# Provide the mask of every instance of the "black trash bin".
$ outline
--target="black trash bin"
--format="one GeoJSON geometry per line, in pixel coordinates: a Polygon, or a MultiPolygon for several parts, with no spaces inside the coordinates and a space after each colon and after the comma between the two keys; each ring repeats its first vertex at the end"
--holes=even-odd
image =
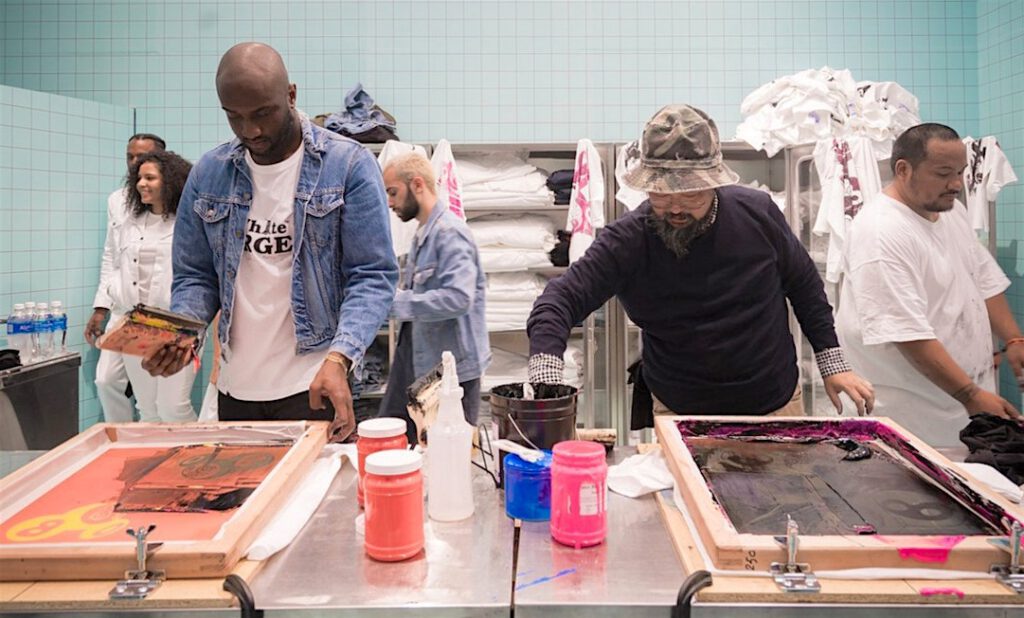
{"type": "Polygon", "coordinates": [[[48,450],[62,443],[79,432],[79,368],[81,364],[81,356],[75,352],[31,364],[0,371],[0,433],[0,450],[48,450]]]}

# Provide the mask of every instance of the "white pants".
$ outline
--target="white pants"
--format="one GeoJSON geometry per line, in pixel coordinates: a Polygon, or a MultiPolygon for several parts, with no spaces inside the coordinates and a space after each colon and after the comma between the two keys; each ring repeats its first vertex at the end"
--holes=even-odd
{"type": "MultiPolygon", "coordinates": [[[[95,383],[98,397],[106,422],[111,423],[131,422],[133,418],[133,408],[131,399],[125,396],[128,378],[121,353],[101,349],[96,367],[95,383]]],[[[105,330],[109,330],[120,321],[123,314],[111,313],[105,330]]]]}
{"type": "Polygon", "coordinates": [[[137,356],[122,355],[124,366],[131,382],[142,422],[193,422],[197,418],[191,402],[190,395],[195,376],[193,368],[190,363],[175,375],[168,377],[154,377],[141,367],[142,358],[137,356]]]}
{"type": "Polygon", "coordinates": [[[218,409],[218,391],[216,385],[212,382],[207,385],[207,387],[199,416],[199,422],[217,422],[219,418],[218,409]]]}

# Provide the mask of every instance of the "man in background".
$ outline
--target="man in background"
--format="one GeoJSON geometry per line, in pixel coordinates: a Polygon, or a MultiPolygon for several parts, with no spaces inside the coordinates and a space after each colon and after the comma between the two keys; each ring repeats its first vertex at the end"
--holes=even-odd
{"type": "MultiPolygon", "coordinates": [[[[315,126],[296,109],[296,86],[290,82],[283,60],[273,48],[259,43],[241,43],[226,51],[216,74],[217,93],[235,138],[205,154],[194,166],[180,203],[175,229],[171,310],[209,323],[220,309],[218,332],[222,350],[217,388],[219,420],[328,420],[340,440],[355,428],[348,372],[360,360],[388,315],[397,276],[381,175],[374,157],[360,144],[315,126]]],[[[165,347],[143,361],[153,375],[173,375],[191,359],[191,351],[165,347]]]]}
{"type": "Polygon", "coordinates": [[[411,444],[416,444],[416,428],[408,414],[408,388],[417,377],[424,376],[441,361],[442,351],[451,351],[457,362],[456,370],[463,392],[462,403],[466,421],[475,426],[479,414],[481,377],[489,364],[491,356],[485,320],[485,302],[486,282],[476,245],[466,223],[437,198],[435,177],[429,160],[420,154],[409,153],[391,160],[384,169],[383,176],[388,205],[403,222],[417,219],[419,226],[404,265],[390,316],[400,323],[397,345],[379,415],[403,418],[407,423],[407,435],[411,444]]]}
{"type": "Polygon", "coordinates": [[[1019,380],[1024,369],[1024,339],[1004,296],[1010,282],[973,233],[966,208],[955,199],[963,187],[963,173],[967,164],[966,148],[953,128],[929,122],[906,130],[894,143],[891,161],[894,180],[855,217],[845,251],[846,271],[837,314],[838,333],[854,368],[874,383],[877,390],[877,413],[891,417],[931,445],[943,447],[959,445],[959,432],[969,421],[968,417],[984,412],[1007,418],[1020,417],[1012,405],[997,394],[992,345],[992,331],[1005,343],[1007,360],[1019,380]]]}
{"type": "MultiPolygon", "coordinates": [[[[94,345],[97,338],[104,333],[105,327],[116,325],[117,319],[110,319],[110,309],[113,303],[109,293],[110,280],[113,275],[113,253],[114,240],[127,215],[126,189],[121,187],[110,194],[107,200],[107,227],[105,244],[101,263],[100,280],[93,304],[94,310],[86,325],[84,336],[89,345],[94,345]]],[[[129,384],[121,353],[100,349],[95,378],[97,393],[106,422],[131,422],[133,418],[133,406],[128,392],[129,384]]],[[[126,164],[129,172],[141,155],[156,150],[166,150],[165,141],[154,134],[140,133],[130,137],[126,151],[126,164]]]]}

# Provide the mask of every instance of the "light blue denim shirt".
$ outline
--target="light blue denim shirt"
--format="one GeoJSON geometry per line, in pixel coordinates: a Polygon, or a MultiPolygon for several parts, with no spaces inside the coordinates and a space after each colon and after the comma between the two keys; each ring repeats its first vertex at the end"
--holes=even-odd
{"type": "Polygon", "coordinates": [[[391,311],[392,317],[400,321],[414,321],[413,336],[413,368],[416,376],[423,376],[439,362],[443,351],[450,350],[456,358],[458,378],[463,382],[481,377],[490,363],[491,355],[485,317],[486,281],[475,242],[466,223],[448,210],[445,204],[438,203],[411,248],[403,274],[401,288],[397,293],[391,311]]]}
{"type": "MultiPolygon", "coordinates": [[[[387,317],[397,282],[397,266],[392,248],[386,200],[380,170],[373,156],[359,143],[314,126],[304,116],[301,120],[304,154],[295,195],[293,266],[291,300],[298,354],[326,348],[343,354],[355,363],[359,361],[387,317]]],[[[237,273],[243,249],[246,222],[252,201],[252,181],[241,143],[236,138],[206,153],[192,168],[178,207],[174,236],[171,310],[209,322],[220,309],[219,332],[221,343],[228,345],[237,273]]]]}

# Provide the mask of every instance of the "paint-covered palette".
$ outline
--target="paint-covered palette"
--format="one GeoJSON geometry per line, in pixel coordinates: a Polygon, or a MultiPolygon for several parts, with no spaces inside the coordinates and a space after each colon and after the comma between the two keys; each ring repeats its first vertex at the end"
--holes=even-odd
{"type": "Polygon", "coordinates": [[[776,538],[786,534],[787,519],[792,518],[800,528],[799,559],[815,570],[866,568],[924,568],[987,572],[991,564],[1006,563],[1008,556],[988,540],[1007,536],[1013,522],[1024,520],[1021,509],[954,468],[948,460],[887,418],[865,418],[661,417],[656,420],[656,429],[695,529],[715,567],[727,570],[767,570],[771,562],[785,562],[786,552],[776,538]]]}
{"type": "Polygon", "coordinates": [[[326,423],[296,422],[263,423],[161,424],[97,425],[0,481],[0,581],[120,578],[126,570],[135,568],[135,540],[127,531],[157,525],[147,540],[162,544],[149,561],[150,568],[166,570],[170,578],[225,576],[278,507],[287,489],[303,475],[326,441],[326,423]]]}

